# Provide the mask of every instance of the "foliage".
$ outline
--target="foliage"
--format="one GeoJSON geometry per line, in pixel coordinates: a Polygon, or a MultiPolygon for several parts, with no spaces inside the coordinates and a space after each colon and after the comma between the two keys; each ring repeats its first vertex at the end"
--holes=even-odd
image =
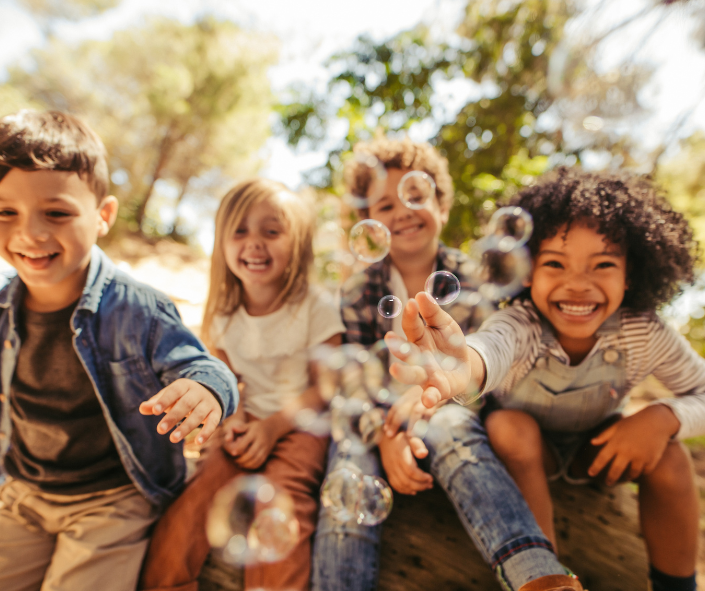
{"type": "Polygon", "coordinates": [[[469,2],[457,36],[441,43],[433,38],[422,26],[379,44],[362,36],[349,51],[334,56],[327,65],[333,74],[326,99],[293,88],[280,109],[281,125],[292,145],[316,145],[325,136],[322,132],[336,116],[350,122],[345,139],[331,151],[326,168],[312,172],[307,180],[319,186],[335,186],[334,170],[340,165],[341,155],[358,140],[371,138],[377,129],[387,133],[418,132],[424,124],[439,131],[429,140],[447,157],[456,188],[456,202],[443,236],[451,245],[461,245],[480,234],[480,225],[494,209],[497,198],[506,198],[553,165],[577,162],[585,147],[614,154],[621,163],[629,158],[630,141],[611,135],[608,128],[601,129],[602,122],[639,114],[637,92],[651,72],[634,66],[620,71],[601,72],[595,68],[597,43],[589,35],[579,39],[564,39],[564,29],[569,19],[580,16],[575,3],[552,0],[481,0],[469,2]],[[440,89],[461,82],[472,87],[468,101],[457,113],[444,112],[440,89]],[[558,51],[558,65],[549,57],[558,51]]]}
{"type": "Polygon", "coordinates": [[[119,31],[108,41],[87,41],[75,46],[51,37],[47,48],[34,51],[34,69],[11,68],[8,82],[0,87],[0,115],[14,111],[21,104],[66,110],[80,114],[95,128],[106,144],[114,183],[112,189],[123,203],[121,219],[131,230],[159,235],[169,230],[159,223],[160,209],[172,207],[204,184],[218,185],[223,175],[236,176],[253,173],[258,166],[257,153],[268,135],[272,101],[266,69],[276,58],[276,44],[268,37],[243,31],[233,24],[208,18],[189,26],[167,19],[153,20],[143,27],[119,31]],[[149,202],[161,191],[177,197],[168,200],[162,194],[156,209],[149,202]]]}
{"type": "Polygon", "coordinates": [[[20,0],[20,4],[23,5],[38,17],[43,19],[60,18],[71,20],[77,20],[99,14],[118,5],[121,0],[20,0]]]}

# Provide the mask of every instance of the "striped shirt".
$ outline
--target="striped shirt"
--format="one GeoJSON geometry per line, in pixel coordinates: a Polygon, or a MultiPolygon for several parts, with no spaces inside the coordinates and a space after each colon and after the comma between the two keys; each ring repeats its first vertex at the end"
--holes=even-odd
{"type": "MultiPolygon", "coordinates": [[[[651,374],[674,394],[675,398],[660,399],[653,403],[668,405],[682,424],[676,438],[683,439],[705,433],[705,360],[694,351],[684,337],[666,324],[653,312],[637,312],[621,308],[617,313],[619,317],[619,330],[608,334],[600,335],[588,358],[607,349],[618,349],[624,352],[626,360],[626,393],[651,374]]],[[[569,366],[571,360],[556,340],[542,342],[542,321],[533,303],[526,300],[515,302],[510,306],[493,314],[476,333],[467,336],[466,341],[483,359],[486,370],[486,382],[482,392],[492,392],[500,405],[534,366],[536,359],[550,355],[569,366]]]]}

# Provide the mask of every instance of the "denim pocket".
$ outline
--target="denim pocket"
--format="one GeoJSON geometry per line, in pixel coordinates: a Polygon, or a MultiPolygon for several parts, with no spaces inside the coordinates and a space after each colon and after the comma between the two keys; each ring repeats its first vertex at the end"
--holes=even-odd
{"type": "Polygon", "coordinates": [[[144,357],[138,355],[119,361],[109,361],[108,363],[117,403],[126,411],[134,410],[142,402],[148,399],[161,390],[163,387],[144,357]]]}

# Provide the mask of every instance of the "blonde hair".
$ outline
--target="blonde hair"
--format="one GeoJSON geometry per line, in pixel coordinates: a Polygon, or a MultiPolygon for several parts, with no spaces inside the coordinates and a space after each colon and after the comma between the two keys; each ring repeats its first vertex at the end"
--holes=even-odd
{"type": "MultiPolygon", "coordinates": [[[[448,169],[448,161],[440,154],[436,148],[425,142],[414,142],[407,137],[403,139],[392,139],[385,136],[378,136],[368,142],[357,142],[353,148],[354,155],[375,156],[385,169],[416,170],[425,172],[432,177],[436,184],[436,197],[440,206],[450,210],[454,197],[453,182],[448,169]]],[[[344,169],[344,182],[347,189],[356,195],[366,196],[371,181],[368,167],[361,165],[357,160],[352,160],[344,169]]]]}
{"type": "Polygon", "coordinates": [[[267,201],[271,202],[281,213],[285,226],[291,237],[291,256],[285,272],[285,282],[281,293],[272,305],[273,310],[288,301],[296,302],[303,298],[308,288],[309,273],[313,259],[313,245],[314,221],[313,208],[307,199],[290,191],[282,184],[264,179],[250,179],[239,184],[225,194],[216,215],[214,247],[211,262],[209,291],[201,331],[202,339],[210,349],[214,349],[214,340],[210,334],[215,315],[227,316],[234,313],[243,302],[243,285],[227,266],[222,243],[235,233],[252,206],[267,201]]]}

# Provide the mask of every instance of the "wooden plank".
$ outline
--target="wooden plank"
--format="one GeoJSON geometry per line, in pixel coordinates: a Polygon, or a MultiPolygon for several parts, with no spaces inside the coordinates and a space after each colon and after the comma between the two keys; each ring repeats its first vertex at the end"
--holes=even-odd
{"type": "MultiPolygon", "coordinates": [[[[490,568],[484,562],[467,535],[445,493],[437,485],[433,490],[414,496],[395,495],[395,507],[384,526],[379,586],[380,591],[425,591],[432,589],[447,591],[500,591],[499,587],[490,568]]],[[[561,561],[577,573],[585,587],[593,591],[640,591],[646,589],[647,563],[643,541],[639,532],[638,511],[635,488],[629,485],[608,489],[589,486],[572,486],[560,481],[550,485],[555,504],[555,520],[561,561]]],[[[221,564],[211,558],[201,577],[201,591],[240,591],[242,587],[240,570],[221,564]]]]}

